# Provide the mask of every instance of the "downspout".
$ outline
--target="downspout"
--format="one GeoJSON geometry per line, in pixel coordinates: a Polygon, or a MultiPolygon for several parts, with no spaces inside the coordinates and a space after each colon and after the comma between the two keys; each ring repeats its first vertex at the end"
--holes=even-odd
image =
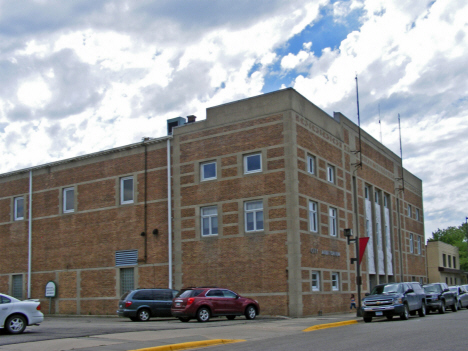
{"type": "Polygon", "coordinates": [[[28,269],[27,294],[27,298],[30,299],[31,297],[31,277],[32,255],[32,170],[30,170],[29,175],[29,211],[28,218],[29,216],[28,231],[28,269]]]}
{"type": "Polygon", "coordinates": [[[168,262],[169,266],[168,279],[168,288],[172,290],[172,214],[171,207],[172,209],[171,194],[171,161],[170,159],[171,155],[170,142],[170,138],[167,141],[167,172],[168,186],[167,190],[168,204],[168,262]]]}
{"type": "Polygon", "coordinates": [[[145,189],[144,194],[144,234],[145,232],[144,239],[144,251],[145,249],[144,255],[144,259],[145,265],[147,262],[147,242],[148,238],[147,227],[147,145],[144,139],[145,159],[145,163],[144,184],[145,189]]]}

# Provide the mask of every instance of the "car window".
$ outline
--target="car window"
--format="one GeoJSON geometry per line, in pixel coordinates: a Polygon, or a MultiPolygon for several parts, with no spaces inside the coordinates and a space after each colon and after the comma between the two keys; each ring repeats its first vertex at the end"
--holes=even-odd
{"type": "Polygon", "coordinates": [[[203,290],[193,289],[194,290],[190,289],[183,291],[179,292],[179,293],[178,297],[176,294],[176,297],[184,298],[191,297],[195,297],[199,295],[203,292],[203,290]]]}
{"type": "Polygon", "coordinates": [[[388,284],[384,285],[375,286],[371,293],[372,294],[394,293],[402,293],[402,285],[400,284],[388,284]]]}
{"type": "Polygon", "coordinates": [[[121,297],[120,300],[125,300],[128,295],[129,295],[130,291],[125,292],[121,297]]]}
{"type": "Polygon", "coordinates": [[[8,298],[3,296],[0,296],[0,304],[4,304],[9,303],[12,301],[8,298]]]}
{"type": "Polygon", "coordinates": [[[227,290],[223,290],[224,297],[229,298],[236,298],[237,296],[234,292],[227,290]]]}
{"type": "Polygon", "coordinates": [[[211,290],[205,295],[208,297],[224,297],[224,295],[222,291],[220,290],[211,290]]]}
{"type": "Polygon", "coordinates": [[[168,290],[155,290],[154,292],[155,296],[154,299],[156,300],[171,301],[173,298],[172,291],[168,290]]]}
{"type": "Polygon", "coordinates": [[[152,294],[151,290],[141,290],[143,291],[139,291],[134,294],[132,299],[135,300],[153,300],[152,294]]]}
{"type": "Polygon", "coordinates": [[[438,285],[427,285],[423,287],[425,292],[428,293],[438,293],[442,291],[441,287],[438,285]]]}

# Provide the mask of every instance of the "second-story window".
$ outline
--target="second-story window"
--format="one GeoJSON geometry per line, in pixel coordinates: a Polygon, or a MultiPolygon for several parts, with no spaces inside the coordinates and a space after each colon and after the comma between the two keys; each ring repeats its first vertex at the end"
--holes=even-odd
{"type": "Polygon", "coordinates": [[[444,254],[442,255],[443,261],[443,267],[446,267],[446,254],[444,254]]]}
{"type": "Polygon", "coordinates": [[[310,231],[313,232],[317,232],[318,230],[318,222],[317,207],[317,203],[312,201],[309,201],[309,213],[310,231]]]}
{"type": "Polygon", "coordinates": [[[410,253],[414,253],[414,241],[413,234],[409,234],[410,242],[410,253]]]}
{"type": "Polygon", "coordinates": [[[335,168],[333,166],[329,165],[327,167],[327,180],[331,183],[335,183],[335,168]]]}
{"type": "Polygon", "coordinates": [[[129,204],[134,202],[134,184],[133,177],[125,177],[120,179],[120,186],[121,204],[129,204]]]}
{"type": "Polygon", "coordinates": [[[315,174],[315,157],[311,155],[307,155],[307,171],[312,174],[315,174]]]}
{"type": "Polygon", "coordinates": [[[262,170],[261,158],[261,154],[259,153],[257,154],[253,154],[244,156],[244,173],[252,173],[261,172],[262,170]]]}
{"type": "Polygon", "coordinates": [[[202,236],[218,235],[218,216],[217,207],[215,206],[211,206],[209,207],[205,207],[201,208],[202,236]]]}
{"type": "Polygon", "coordinates": [[[63,212],[65,213],[69,213],[74,212],[74,187],[70,187],[68,188],[63,189],[63,212]]]}
{"type": "Polygon", "coordinates": [[[337,236],[337,210],[334,208],[330,207],[329,210],[329,231],[331,236],[337,236]]]}
{"type": "Polygon", "coordinates": [[[412,217],[412,209],[411,205],[408,204],[407,213],[408,211],[408,217],[412,217]]]}
{"type": "Polygon", "coordinates": [[[24,198],[22,197],[17,197],[15,198],[14,199],[14,220],[23,220],[24,218],[24,198]]]}
{"type": "Polygon", "coordinates": [[[216,179],[217,177],[216,166],[216,162],[208,162],[210,163],[205,163],[201,165],[201,180],[203,181],[216,179]]]}
{"type": "Polygon", "coordinates": [[[263,210],[263,201],[251,201],[245,203],[245,228],[246,232],[258,231],[262,231],[264,229],[263,210]]]}
{"type": "Polygon", "coordinates": [[[417,248],[418,254],[421,254],[421,238],[422,237],[418,236],[417,241],[417,248]]]}

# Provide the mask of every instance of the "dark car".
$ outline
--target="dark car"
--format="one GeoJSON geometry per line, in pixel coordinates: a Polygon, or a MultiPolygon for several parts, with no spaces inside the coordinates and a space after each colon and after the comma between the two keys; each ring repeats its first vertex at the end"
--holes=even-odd
{"type": "Polygon", "coordinates": [[[125,293],[121,298],[119,302],[119,308],[117,311],[118,317],[125,317],[129,318],[133,321],[147,321],[152,317],[171,317],[171,306],[173,298],[175,297],[178,291],[171,289],[137,289],[125,293]]]}
{"type": "Polygon", "coordinates": [[[183,322],[187,322],[191,319],[195,318],[200,322],[207,322],[211,317],[220,316],[225,316],[231,320],[238,316],[244,315],[248,319],[253,319],[260,314],[260,307],[257,301],[249,298],[243,297],[230,290],[222,288],[209,288],[201,287],[199,288],[189,288],[182,291],[173,301],[171,309],[172,315],[178,318],[183,322]]]}
{"type": "Polygon", "coordinates": [[[408,283],[391,283],[378,285],[374,287],[371,293],[366,295],[362,302],[362,312],[364,321],[367,323],[371,322],[373,317],[386,317],[389,321],[395,316],[400,316],[401,319],[405,320],[409,319],[410,314],[418,313],[420,317],[424,317],[426,313],[425,293],[420,284],[416,282],[408,283]]]}
{"type": "Polygon", "coordinates": [[[459,310],[463,308],[468,308],[468,293],[464,286],[450,286],[449,289],[456,294],[457,302],[457,307],[459,310]]]}
{"type": "Polygon", "coordinates": [[[457,311],[457,300],[455,294],[451,292],[446,283],[433,283],[429,284],[425,284],[423,287],[426,294],[426,298],[427,310],[429,312],[433,311],[437,311],[442,314],[445,313],[447,307],[451,307],[452,311],[455,312],[457,311]]]}

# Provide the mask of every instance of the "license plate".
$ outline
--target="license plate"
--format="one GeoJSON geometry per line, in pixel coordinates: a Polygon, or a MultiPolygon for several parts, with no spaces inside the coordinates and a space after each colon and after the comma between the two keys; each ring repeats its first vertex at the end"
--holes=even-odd
{"type": "Polygon", "coordinates": [[[375,315],[378,316],[382,316],[383,314],[383,312],[375,312],[375,315]]]}
{"type": "Polygon", "coordinates": [[[176,307],[180,307],[182,305],[180,303],[176,303],[175,305],[176,307]]]}

